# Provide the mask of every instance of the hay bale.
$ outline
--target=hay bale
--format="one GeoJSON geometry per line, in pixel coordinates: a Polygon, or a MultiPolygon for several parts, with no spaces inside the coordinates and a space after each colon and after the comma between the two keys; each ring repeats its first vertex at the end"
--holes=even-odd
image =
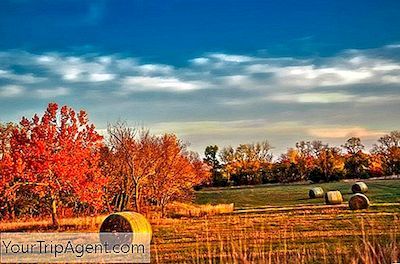
{"type": "Polygon", "coordinates": [[[363,182],[357,182],[353,185],[352,186],[352,192],[355,193],[366,193],[368,190],[368,186],[363,182]]]}
{"type": "Polygon", "coordinates": [[[311,199],[318,198],[322,198],[324,195],[324,190],[320,187],[315,187],[309,190],[309,196],[311,199]]]}
{"type": "Polygon", "coordinates": [[[369,207],[369,200],[366,195],[359,193],[357,193],[352,196],[351,197],[349,201],[349,206],[351,210],[355,210],[366,209],[369,207]]]}
{"type": "Polygon", "coordinates": [[[326,204],[331,204],[329,205],[336,204],[341,204],[343,202],[343,198],[342,195],[340,191],[330,191],[325,194],[325,198],[326,204]]]}
{"type": "Polygon", "coordinates": [[[141,238],[145,235],[151,239],[152,233],[152,229],[150,224],[146,218],[142,215],[138,213],[134,212],[118,212],[110,215],[104,220],[100,227],[100,240],[109,242],[109,244],[117,243],[122,244],[122,242],[129,243],[134,239],[141,238]],[[110,242],[110,233],[117,234],[113,239],[112,237],[110,242]]]}

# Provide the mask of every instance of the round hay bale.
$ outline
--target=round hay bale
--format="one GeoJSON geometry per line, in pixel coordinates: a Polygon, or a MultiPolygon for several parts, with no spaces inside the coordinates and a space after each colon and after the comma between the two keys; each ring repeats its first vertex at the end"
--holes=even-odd
{"type": "Polygon", "coordinates": [[[309,190],[309,196],[311,199],[318,198],[322,198],[324,195],[324,190],[320,187],[315,187],[309,190]]]}
{"type": "Polygon", "coordinates": [[[122,242],[127,243],[132,242],[132,239],[140,239],[144,237],[143,235],[145,235],[151,239],[152,233],[152,229],[150,224],[146,218],[142,215],[138,213],[134,212],[118,212],[110,215],[104,220],[100,227],[100,240],[109,242],[109,244],[117,243],[121,244],[122,242]],[[116,235],[114,236],[110,236],[110,233],[116,235]]]}
{"type": "Polygon", "coordinates": [[[363,182],[357,182],[353,185],[352,186],[352,192],[355,193],[366,193],[368,190],[368,186],[363,182]]]}
{"type": "Polygon", "coordinates": [[[351,210],[355,210],[366,209],[369,207],[369,200],[366,195],[359,193],[357,193],[352,196],[351,197],[349,201],[349,206],[351,210]]]}
{"type": "Polygon", "coordinates": [[[325,194],[325,198],[326,204],[332,205],[333,204],[341,204],[343,202],[343,198],[341,192],[339,191],[330,191],[325,194]]]}

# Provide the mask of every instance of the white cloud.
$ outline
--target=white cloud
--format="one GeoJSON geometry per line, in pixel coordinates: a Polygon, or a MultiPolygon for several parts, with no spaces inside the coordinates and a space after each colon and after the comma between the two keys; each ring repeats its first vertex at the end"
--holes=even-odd
{"type": "Polygon", "coordinates": [[[392,45],[388,45],[384,46],[385,48],[394,49],[400,48],[400,44],[390,44],[392,45]]]}
{"type": "Polygon", "coordinates": [[[87,57],[66,56],[56,53],[48,53],[50,54],[36,56],[36,60],[40,66],[47,68],[48,71],[56,74],[61,76],[63,80],[70,82],[101,82],[113,80],[115,78],[115,74],[110,72],[108,68],[111,62],[112,62],[112,58],[108,56],[93,57],[85,58],[87,57]]]}
{"type": "Polygon", "coordinates": [[[213,120],[207,120],[187,122],[161,122],[150,125],[152,132],[159,133],[163,133],[167,132],[176,133],[183,136],[186,135],[202,134],[209,135],[236,135],[240,134],[245,135],[250,133],[259,134],[270,132],[275,132],[284,133],[293,130],[303,129],[303,126],[298,122],[276,122],[272,123],[265,119],[248,119],[244,120],[234,120],[230,121],[220,120],[217,121],[213,120]]]}
{"type": "Polygon", "coordinates": [[[2,52],[1,56],[7,58],[12,63],[13,56],[17,58],[17,63],[27,67],[46,69],[49,74],[44,78],[38,78],[34,73],[16,74],[0,67],[0,78],[7,78],[23,87],[23,83],[48,82],[61,86],[65,83],[87,83],[94,87],[98,83],[109,82],[109,87],[117,93],[113,94],[140,91],[166,91],[170,92],[195,91],[204,88],[212,88],[220,90],[226,90],[227,98],[220,98],[226,102],[234,102],[238,105],[237,101],[241,99],[250,102],[249,98],[233,98],[229,95],[231,90],[245,90],[251,98],[253,91],[259,94],[264,92],[266,96],[277,102],[316,103],[337,103],[351,101],[361,93],[352,91],[351,86],[360,84],[377,85],[395,85],[400,84],[400,61],[386,56],[375,56],[372,51],[359,51],[353,50],[334,57],[313,59],[306,60],[287,57],[278,58],[260,57],[220,53],[209,53],[204,56],[191,59],[186,67],[177,68],[171,65],[148,63],[140,63],[140,59],[129,57],[124,58],[117,54],[73,56],[55,52],[36,55],[25,52],[13,53],[2,52]],[[329,91],[318,91],[324,87],[339,87],[348,86],[347,92],[329,91]],[[305,91],[313,88],[313,92],[305,91]]]}
{"type": "Polygon", "coordinates": [[[248,56],[239,55],[235,55],[219,53],[214,53],[209,55],[210,58],[213,58],[224,62],[237,63],[249,62],[255,60],[256,58],[248,56]]]}
{"type": "Polygon", "coordinates": [[[145,64],[143,65],[137,66],[137,68],[141,73],[145,75],[154,74],[158,74],[162,75],[171,74],[173,71],[173,67],[168,65],[150,64],[145,64]]]}
{"type": "Polygon", "coordinates": [[[17,81],[23,83],[31,84],[40,82],[44,80],[44,78],[37,77],[30,73],[31,74],[17,74],[7,70],[1,70],[0,68],[0,79],[8,79],[13,81],[17,81]]]}
{"type": "Polygon", "coordinates": [[[249,65],[245,67],[244,66],[244,71],[249,74],[256,73],[278,73],[281,67],[279,66],[274,66],[268,63],[256,63],[254,64],[249,65]]]}
{"type": "Polygon", "coordinates": [[[336,67],[317,68],[313,65],[308,65],[304,66],[285,67],[280,69],[276,72],[276,76],[280,84],[284,86],[290,85],[291,86],[319,87],[326,86],[336,86],[368,82],[368,78],[372,77],[373,73],[369,70],[365,69],[360,69],[354,70],[336,67]]]}
{"type": "Polygon", "coordinates": [[[115,77],[115,75],[114,74],[104,73],[92,73],[91,75],[90,73],[88,80],[91,82],[100,82],[113,80],[115,77]]]}
{"type": "Polygon", "coordinates": [[[319,104],[323,104],[344,103],[349,102],[349,103],[380,104],[384,103],[400,101],[400,98],[395,95],[378,95],[374,96],[360,95],[350,94],[339,92],[321,92],[309,93],[297,93],[291,94],[285,93],[272,95],[264,98],[267,101],[271,101],[289,103],[319,104]]]}
{"type": "Polygon", "coordinates": [[[200,58],[195,58],[191,60],[190,60],[193,64],[198,65],[205,65],[210,62],[209,58],[199,57],[200,58]]]}
{"type": "Polygon", "coordinates": [[[333,127],[317,128],[312,128],[308,129],[308,132],[313,136],[319,138],[342,138],[344,139],[352,137],[368,138],[372,137],[374,138],[378,138],[386,133],[382,131],[369,130],[365,128],[361,127],[343,127],[331,126],[333,127]]]}
{"type": "Polygon", "coordinates": [[[43,64],[51,63],[56,61],[56,58],[54,56],[48,55],[39,55],[41,56],[37,56],[37,61],[40,63],[45,63],[43,64]]]}
{"type": "Polygon", "coordinates": [[[58,87],[54,89],[39,89],[35,90],[35,94],[40,98],[46,99],[48,98],[52,98],[69,95],[70,91],[68,88],[62,87],[58,87]]]}
{"type": "Polygon", "coordinates": [[[347,94],[335,92],[336,93],[312,93],[290,94],[280,94],[274,95],[266,99],[269,100],[281,102],[286,102],[309,103],[315,103],[319,104],[330,103],[338,103],[347,102],[355,100],[355,96],[347,94]]]}
{"type": "Polygon", "coordinates": [[[82,73],[82,71],[74,67],[64,67],[62,74],[61,72],[62,77],[64,80],[73,81],[79,81],[80,77],[80,76],[82,73]]]}
{"type": "Polygon", "coordinates": [[[131,77],[127,77],[123,80],[125,91],[150,91],[154,90],[163,91],[189,91],[203,88],[200,82],[183,81],[176,78],[164,77],[152,77],[134,76],[131,77]]]}
{"type": "Polygon", "coordinates": [[[9,112],[21,114],[21,103],[10,109],[2,108],[3,102],[24,99],[31,108],[42,109],[44,99],[61,99],[65,102],[88,109],[100,123],[123,118],[135,122],[159,122],[150,126],[160,132],[177,132],[195,144],[209,144],[211,139],[230,144],[270,138],[272,143],[281,141],[285,148],[298,139],[322,137],[342,142],[344,138],[353,135],[374,138],[381,132],[366,127],[384,127],[386,132],[396,125],[399,113],[400,61],[397,45],[370,50],[346,51],[331,57],[303,59],[280,57],[247,56],[238,54],[209,53],[189,59],[186,65],[177,66],[158,63],[119,54],[69,54],[58,52],[35,54],[22,51],[0,51],[0,106],[3,118],[10,116],[9,112]]]}
{"type": "Polygon", "coordinates": [[[16,85],[8,85],[0,87],[0,98],[3,97],[16,97],[21,96],[24,92],[24,88],[20,86],[16,85]]]}

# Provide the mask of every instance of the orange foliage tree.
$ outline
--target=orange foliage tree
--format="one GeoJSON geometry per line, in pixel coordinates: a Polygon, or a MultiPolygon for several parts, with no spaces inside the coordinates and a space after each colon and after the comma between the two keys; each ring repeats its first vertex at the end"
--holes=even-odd
{"type": "Polygon", "coordinates": [[[267,180],[266,172],[270,167],[272,161],[271,146],[267,140],[249,144],[241,144],[235,149],[230,146],[223,148],[220,155],[221,159],[224,164],[222,171],[226,178],[227,178],[233,183],[237,185],[259,184],[267,180]]]}
{"type": "Polygon", "coordinates": [[[346,150],[347,154],[345,156],[345,162],[346,178],[369,178],[368,169],[370,161],[370,155],[363,152],[364,146],[361,142],[361,139],[356,137],[350,137],[345,143],[342,147],[346,150]]]}
{"type": "Polygon", "coordinates": [[[174,135],[170,134],[166,134],[156,138],[157,140],[156,148],[154,150],[157,154],[158,158],[154,164],[154,173],[151,174],[148,179],[148,189],[150,198],[160,207],[162,215],[164,216],[166,207],[171,201],[179,200],[185,198],[189,198],[193,191],[193,187],[208,180],[210,176],[210,172],[208,166],[194,153],[186,150],[186,146],[174,135]]]}
{"type": "Polygon", "coordinates": [[[12,137],[13,131],[16,125],[10,123],[6,125],[0,124],[0,217],[8,213],[14,216],[14,209],[11,205],[15,199],[14,197],[6,197],[4,194],[6,187],[11,180],[12,182],[12,175],[10,169],[12,165],[12,161],[9,154],[10,150],[10,142],[12,137]]]}
{"type": "Polygon", "coordinates": [[[383,136],[378,140],[378,144],[374,145],[373,151],[372,152],[376,154],[380,157],[383,171],[388,175],[393,175],[400,174],[400,131],[396,130],[398,131],[393,131],[388,134],[383,136]]]}
{"type": "Polygon", "coordinates": [[[150,174],[154,173],[154,169],[158,156],[156,156],[156,141],[155,137],[150,135],[148,131],[144,130],[139,131],[134,128],[128,127],[126,123],[122,122],[118,122],[108,127],[109,140],[108,144],[110,150],[107,158],[109,163],[107,173],[111,179],[110,191],[116,194],[125,194],[128,198],[127,208],[131,209],[132,205],[137,212],[141,212],[141,206],[143,186],[146,179],[150,174]]]}
{"type": "Polygon", "coordinates": [[[117,123],[109,126],[108,132],[109,136],[109,148],[108,155],[104,157],[107,161],[105,165],[106,172],[111,178],[110,192],[116,195],[122,194],[128,196],[127,209],[132,208],[138,212],[143,212],[142,204],[155,204],[160,207],[162,212],[165,213],[166,204],[189,195],[195,185],[201,183],[209,177],[209,168],[205,168],[203,162],[194,154],[186,150],[186,146],[180,142],[176,136],[167,134],[163,136],[158,136],[152,135],[147,131],[128,127],[126,123],[122,122],[117,123]]]}
{"type": "Polygon", "coordinates": [[[3,194],[7,197],[12,197],[20,188],[29,186],[29,190],[37,195],[46,202],[51,211],[53,225],[58,227],[57,214],[57,207],[62,198],[78,198],[80,202],[99,208],[102,204],[103,187],[106,183],[106,178],[102,176],[98,164],[100,155],[99,151],[102,145],[102,137],[96,132],[93,124],[89,124],[86,112],[82,110],[77,114],[72,108],[65,106],[59,109],[57,103],[50,103],[42,118],[35,114],[31,120],[23,117],[18,128],[13,129],[9,150],[2,159],[2,174],[3,194]]]}

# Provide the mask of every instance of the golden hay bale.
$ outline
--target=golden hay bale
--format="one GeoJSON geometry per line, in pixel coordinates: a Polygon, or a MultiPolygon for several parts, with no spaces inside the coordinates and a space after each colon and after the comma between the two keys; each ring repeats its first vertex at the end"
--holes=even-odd
{"type": "Polygon", "coordinates": [[[320,187],[315,187],[309,190],[309,196],[311,199],[318,198],[322,198],[324,195],[324,190],[320,187]]]}
{"type": "Polygon", "coordinates": [[[350,197],[349,204],[350,209],[354,210],[367,209],[369,206],[369,200],[366,195],[359,193],[357,193],[350,197]]]}
{"type": "Polygon", "coordinates": [[[339,191],[330,191],[325,194],[325,198],[326,204],[341,204],[343,202],[343,198],[341,192],[339,191]]]}
{"type": "Polygon", "coordinates": [[[100,230],[101,233],[133,233],[133,237],[136,234],[148,234],[151,239],[152,233],[152,229],[150,224],[146,218],[142,215],[138,213],[134,212],[117,212],[119,213],[114,213],[110,215],[105,219],[101,225],[100,230]]]}
{"type": "Polygon", "coordinates": [[[368,191],[368,186],[363,182],[357,182],[353,185],[352,186],[352,192],[355,193],[364,193],[368,191]]]}

